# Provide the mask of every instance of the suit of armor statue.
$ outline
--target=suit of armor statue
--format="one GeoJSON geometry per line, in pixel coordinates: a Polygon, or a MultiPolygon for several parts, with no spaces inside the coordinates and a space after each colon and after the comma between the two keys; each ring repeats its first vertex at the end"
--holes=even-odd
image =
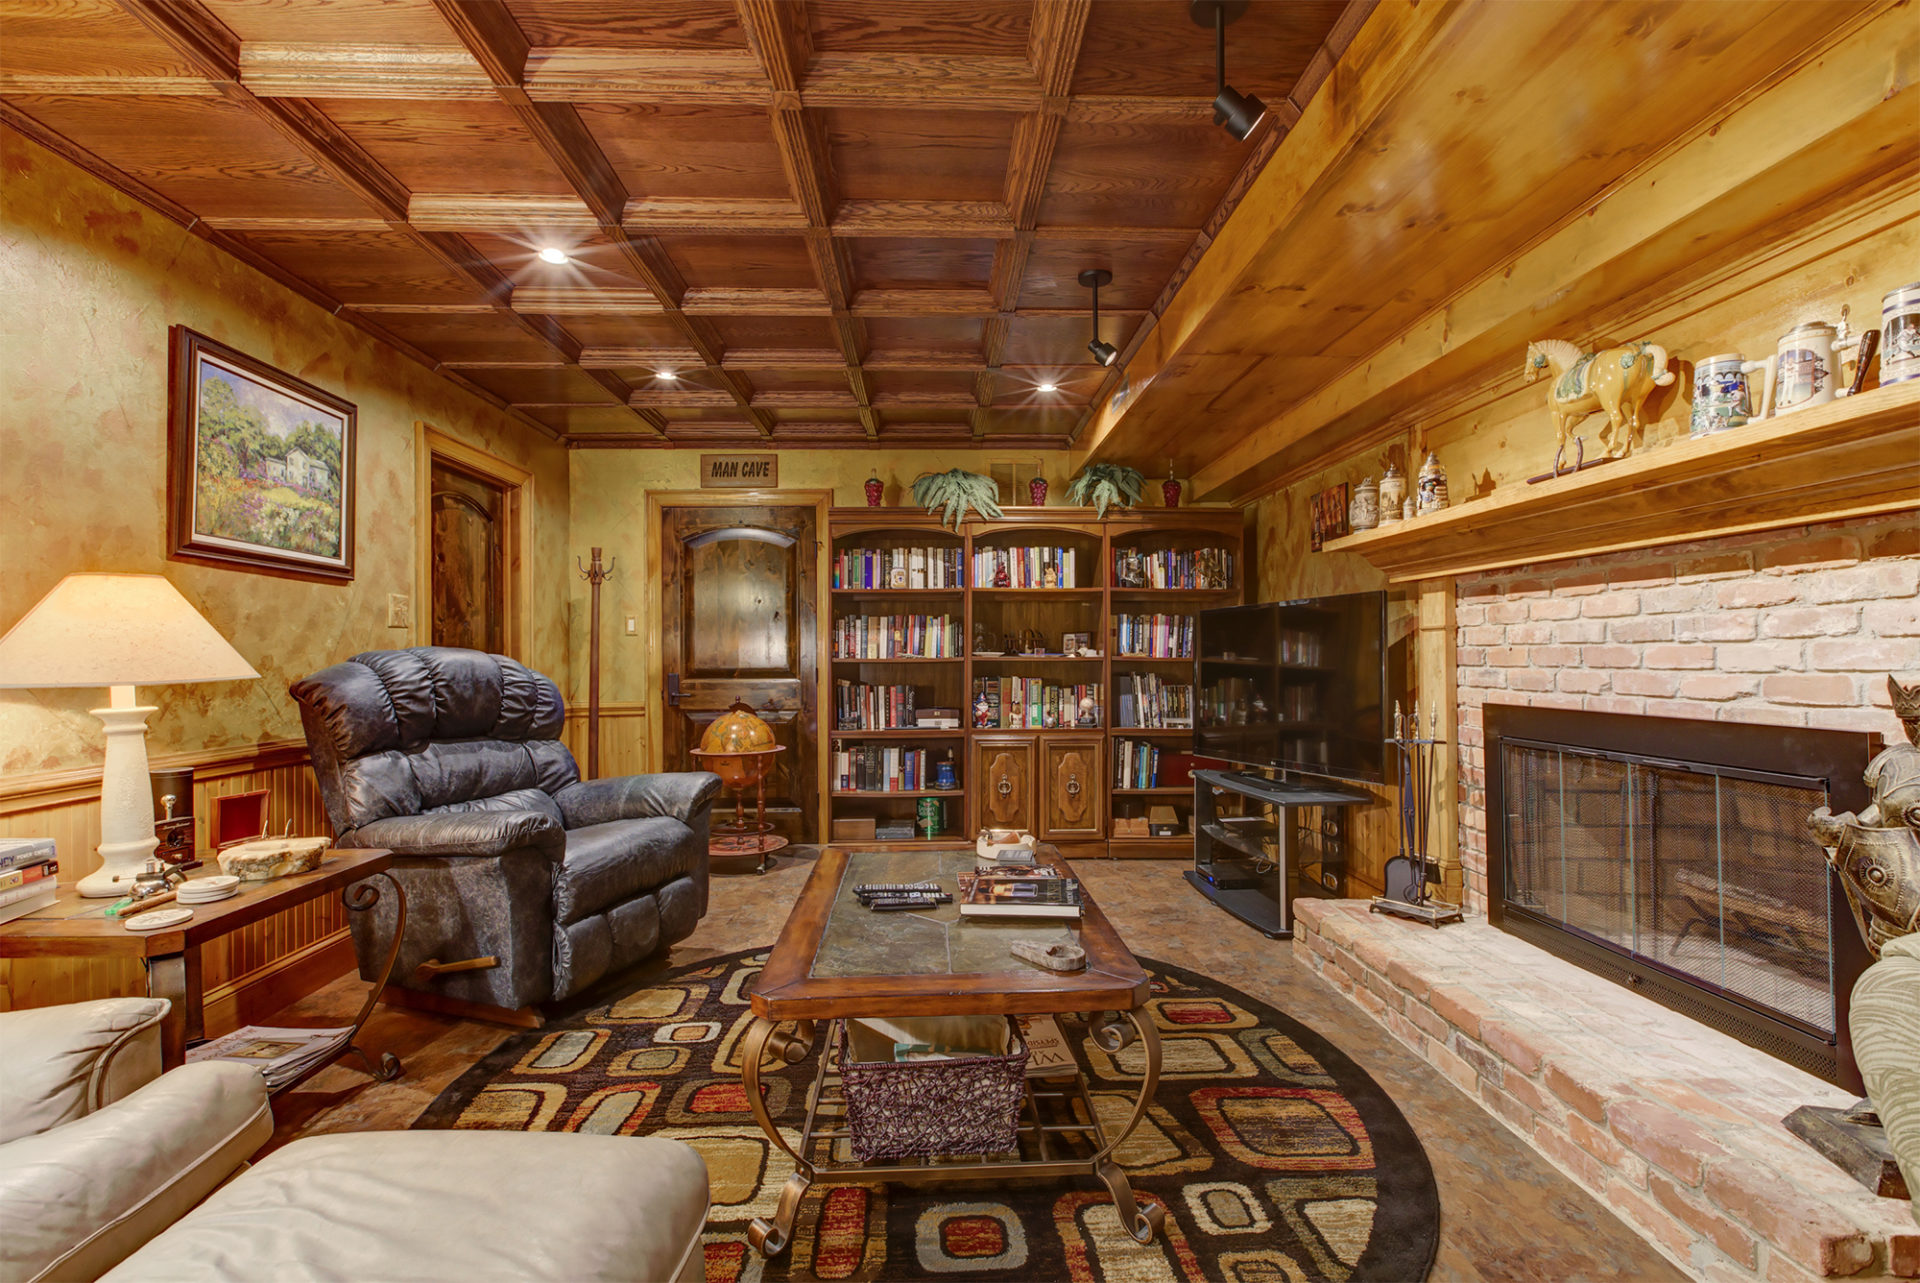
{"type": "Polygon", "coordinates": [[[1850,812],[1834,815],[1824,806],[1809,815],[1808,827],[1823,847],[1845,890],[1869,950],[1877,960],[1885,943],[1920,929],[1920,683],[1907,688],[1890,676],[1888,683],[1896,716],[1901,720],[1908,742],[1885,749],[1870,762],[1864,775],[1874,802],[1857,815],[1850,812]]]}

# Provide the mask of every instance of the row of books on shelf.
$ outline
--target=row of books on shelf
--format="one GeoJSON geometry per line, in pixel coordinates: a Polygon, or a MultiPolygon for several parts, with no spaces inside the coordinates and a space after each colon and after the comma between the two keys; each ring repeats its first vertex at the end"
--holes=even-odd
{"type": "Polygon", "coordinates": [[[1061,547],[976,548],[973,558],[972,574],[976,588],[1070,588],[1078,585],[1076,549],[1061,547]]]}
{"type": "Polygon", "coordinates": [[[1162,613],[1118,614],[1115,618],[1117,633],[1117,654],[1121,656],[1189,659],[1193,656],[1194,616],[1162,613]]]}
{"type": "Polygon", "coordinates": [[[1121,674],[1116,681],[1117,726],[1147,729],[1183,729],[1192,727],[1195,707],[1194,688],[1191,684],[1166,681],[1152,673],[1121,674]]]}
{"type": "Polygon", "coordinates": [[[834,559],[832,584],[835,589],[902,589],[915,590],[965,587],[962,572],[962,551],[957,545],[907,548],[850,548],[838,550],[834,559]]]}
{"type": "MultiPolygon", "coordinates": [[[[929,750],[880,745],[860,745],[833,752],[832,761],[833,788],[837,791],[888,792],[907,792],[942,787],[933,782],[936,769],[935,759],[929,750]]],[[[951,765],[951,749],[946,755],[951,765]]]]}
{"type": "Polygon", "coordinates": [[[1161,748],[1153,742],[1121,738],[1115,741],[1113,753],[1114,761],[1114,787],[1126,789],[1147,789],[1160,787],[1161,748]]]}
{"type": "Polygon", "coordinates": [[[954,658],[965,655],[964,622],[960,615],[897,614],[849,616],[837,619],[834,624],[832,650],[835,659],[954,658]]]}
{"type": "Polygon", "coordinates": [[[835,729],[844,731],[916,728],[915,689],[909,685],[874,685],[838,679],[835,683],[835,729]]]}
{"type": "Polygon", "coordinates": [[[1098,728],[1101,724],[1102,689],[1100,683],[1061,684],[1042,678],[1010,677],[982,677],[974,680],[974,726],[983,729],[1035,729],[1098,728]]]}
{"type": "Polygon", "coordinates": [[[8,921],[48,906],[56,898],[58,866],[55,842],[49,838],[22,838],[18,839],[0,839],[0,922],[8,921]]]}
{"type": "Polygon", "coordinates": [[[1135,549],[1114,549],[1113,585],[1124,588],[1181,589],[1225,589],[1233,586],[1233,556],[1224,548],[1145,552],[1135,549]]]}

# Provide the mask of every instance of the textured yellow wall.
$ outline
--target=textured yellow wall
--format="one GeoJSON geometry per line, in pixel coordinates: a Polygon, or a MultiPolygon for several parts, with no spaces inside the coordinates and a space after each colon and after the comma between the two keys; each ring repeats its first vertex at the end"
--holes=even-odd
{"type": "MultiPolygon", "coordinates": [[[[83,570],[163,572],[262,674],[252,682],[142,688],[141,698],[160,708],[150,721],[150,750],[156,755],[300,736],[297,709],[286,692],[290,681],[359,650],[409,644],[411,632],[386,628],[387,595],[414,591],[415,420],[421,420],[535,473],[535,623],[530,660],[565,682],[567,583],[550,569],[567,564],[567,453],[556,444],[8,129],[0,128],[0,380],[5,399],[0,431],[0,628],[12,626],[66,573],[83,570]],[[350,586],[324,585],[166,561],[168,326],[186,325],[352,401],[358,408],[356,575],[350,586]]],[[[101,690],[0,691],[0,773],[98,766],[101,752],[100,724],[85,711],[106,701],[101,690]]]]}
{"type": "MultiPolygon", "coordinates": [[[[645,587],[648,545],[653,536],[647,527],[647,491],[691,491],[699,489],[699,450],[578,450],[571,453],[571,552],[584,563],[592,546],[602,546],[603,556],[616,558],[615,578],[602,589],[602,700],[645,704],[652,699],[647,687],[647,650],[659,630],[648,612],[645,587]],[[637,636],[624,634],[624,618],[631,614],[639,620],[637,636]]],[[[1050,486],[1050,503],[1064,503],[1070,455],[1064,451],[1015,450],[999,451],[875,449],[871,450],[776,450],[781,490],[832,490],[835,506],[865,506],[865,480],[876,474],[887,484],[883,502],[886,507],[911,507],[910,486],[920,474],[960,467],[987,474],[995,461],[1018,461],[1023,480],[1036,462],[1050,486]]],[[[575,661],[573,702],[585,700],[589,608],[586,585],[575,576],[572,580],[575,661]]],[[[725,490],[706,493],[724,499],[725,490]]]]}

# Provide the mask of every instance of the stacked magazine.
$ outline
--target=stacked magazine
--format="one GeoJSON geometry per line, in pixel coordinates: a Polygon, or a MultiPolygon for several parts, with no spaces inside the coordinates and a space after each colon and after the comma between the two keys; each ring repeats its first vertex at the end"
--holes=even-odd
{"type": "Polygon", "coordinates": [[[353,1028],[284,1028],[247,1026],[188,1050],[187,1061],[220,1060],[251,1066],[261,1073],[271,1091],[295,1080],[311,1068],[332,1058],[346,1043],[353,1033],[353,1028]]]}
{"type": "Polygon", "coordinates": [[[974,874],[958,874],[958,911],[964,917],[1036,917],[1078,919],[1083,915],[1079,883],[1074,879],[1062,877],[1050,866],[1009,867],[1011,866],[978,867],[974,874]]]}

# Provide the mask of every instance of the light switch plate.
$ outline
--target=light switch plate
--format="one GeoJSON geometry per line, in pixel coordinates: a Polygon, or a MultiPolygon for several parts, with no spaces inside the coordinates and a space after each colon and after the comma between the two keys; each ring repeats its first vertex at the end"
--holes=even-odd
{"type": "Polygon", "coordinates": [[[387,626],[391,629],[404,629],[411,627],[410,599],[406,593],[388,593],[387,626]]]}
{"type": "Polygon", "coordinates": [[[637,616],[628,614],[625,618],[625,634],[631,636],[638,636],[637,616]]]}

